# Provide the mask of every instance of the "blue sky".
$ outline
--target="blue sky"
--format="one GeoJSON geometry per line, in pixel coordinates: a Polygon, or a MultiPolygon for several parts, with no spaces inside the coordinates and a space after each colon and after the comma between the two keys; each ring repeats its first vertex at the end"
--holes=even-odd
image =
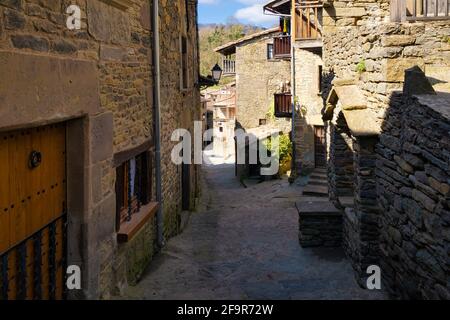
{"type": "Polygon", "coordinates": [[[276,24],[278,19],[271,16],[264,15],[262,8],[264,4],[269,2],[269,0],[199,0],[199,23],[203,24],[208,23],[226,23],[228,18],[232,17],[243,23],[247,24],[270,27],[276,24]]]}

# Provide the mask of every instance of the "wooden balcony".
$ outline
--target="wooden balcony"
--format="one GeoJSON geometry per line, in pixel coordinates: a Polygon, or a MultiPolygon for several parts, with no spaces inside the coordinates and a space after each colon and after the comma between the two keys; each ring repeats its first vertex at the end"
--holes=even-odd
{"type": "Polygon", "coordinates": [[[236,63],[234,60],[224,59],[223,62],[223,68],[222,66],[224,76],[231,75],[235,75],[236,69],[236,63]]]}
{"type": "Polygon", "coordinates": [[[293,24],[294,28],[293,33],[295,40],[314,40],[321,39],[322,35],[322,11],[323,5],[322,1],[314,1],[296,0],[295,14],[293,17],[293,24]]]}
{"type": "Polygon", "coordinates": [[[292,97],[291,93],[275,93],[274,96],[275,116],[279,118],[288,118],[292,117],[292,97]]]}
{"type": "Polygon", "coordinates": [[[450,19],[450,6],[448,0],[391,0],[391,21],[395,22],[412,21],[442,20],[446,20],[450,19]]]}
{"type": "Polygon", "coordinates": [[[291,56],[291,39],[290,35],[279,35],[281,36],[274,37],[273,42],[274,40],[274,58],[279,59],[283,59],[290,58],[291,56]]]}

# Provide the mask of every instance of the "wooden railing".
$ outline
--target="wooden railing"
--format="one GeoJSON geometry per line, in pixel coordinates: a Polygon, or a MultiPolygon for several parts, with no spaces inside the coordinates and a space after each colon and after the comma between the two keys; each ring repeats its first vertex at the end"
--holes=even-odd
{"type": "Polygon", "coordinates": [[[448,0],[391,0],[391,6],[390,10],[391,14],[391,21],[397,22],[408,21],[431,20],[443,20],[450,19],[450,6],[448,0]]]}
{"type": "Polygon", "coordinates": [[[281,36],[274,37],[274,58],[287,58],[291,56],[291,39],[290,35],[279,35],[281,36]]]}
{"type": "Polygon", "coordinates": [[[275,93],[274,96],[275,116],[281,118],[288,118],[292,116],[292,97],[291,93],[275,93]]]}
{"type": "Polygon", "coordinates": [[[323,5],[322,1],[314,1],[296,0],[295,12],[293,25],[294,25],[293,35],[295,36],[295,40],[305,40],[310,39],[312,40],[321,38],[322,34],[322,11],[323,5]]]}
{"type": "Polygon", "coordinates": [[[235,74],[236,70],[236,63],[234,60],[224,59],[223,62],[223,74],[226,75],[231,75],[235,74]]]}

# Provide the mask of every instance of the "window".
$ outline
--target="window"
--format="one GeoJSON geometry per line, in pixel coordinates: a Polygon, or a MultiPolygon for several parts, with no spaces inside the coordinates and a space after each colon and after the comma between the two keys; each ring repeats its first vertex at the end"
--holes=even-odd
{"type": "Polygon", "coordinates": [[[117,178],[116,179],[116,204],[117,208],[116,217],[116,227],[118,231],[121,225],[132,220],[133,219],[133,215],[140,211],[141,207],[150,203],[151,199],[151,163],[150,165],[151,158],[149,152],[145,152],[125,162],[116,169],[117,178]]]}
{"type": "Polygon", "coordinates": [[[188,87],[188,64],[187,43],[187,38],[183,36],[181,38],[181,89],[187,89],[188,87]]]}
{"type": "Polygon", "coordinates": [[[267,47],[267,59],[270,60],[274,59],[274,48],[273,44],[268,44],[267,47]]]}
{"type": "Polygon", "coordinates": [[[185,0],[185,11],[186,9],[185,16],[186,30],[189,31],[190,27],[190,22],[189,13],[190,15],[189,8],[189,0],[185,0]]]}
{"type": "Polygon", "coordinates": [[[322,93],[322,88],[323,74],[322,76],[323,69],[322,65],[319,65],[318,68],[318,92],[319,94],[322,93]]]}
{"type": "Polygon", "coordinates": [[[267,124],[267,119],[259,119],[259,126],[262,126],[267,124]]]}

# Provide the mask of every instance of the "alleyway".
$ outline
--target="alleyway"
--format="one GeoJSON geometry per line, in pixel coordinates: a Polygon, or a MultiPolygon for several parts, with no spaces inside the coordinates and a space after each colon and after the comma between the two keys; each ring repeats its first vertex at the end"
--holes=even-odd
{"type": "MultiPolygon", "coordinates": [[[[301,191],[299,186],[291,187],[286,180],[280,180],[261,183],[245,188],[235,179],[233,164],[228,163],[204,166],[204,189],[206,193],[202,212],[193,213],[189,224],[181,235],[170,240],[164,251],[156,257],[143,279],[137,287],[130,288],[126,298],[137,299],[378,299],[383,296],[379,293],[360,289],[354,280],[349,262],[345,260],[341,250],[333,249],[302,249],[298,242],[298,215],[293,204],[301,191]]],[[[220,163],[221,159],[214,158],[216,163],[220,163]]]]}

